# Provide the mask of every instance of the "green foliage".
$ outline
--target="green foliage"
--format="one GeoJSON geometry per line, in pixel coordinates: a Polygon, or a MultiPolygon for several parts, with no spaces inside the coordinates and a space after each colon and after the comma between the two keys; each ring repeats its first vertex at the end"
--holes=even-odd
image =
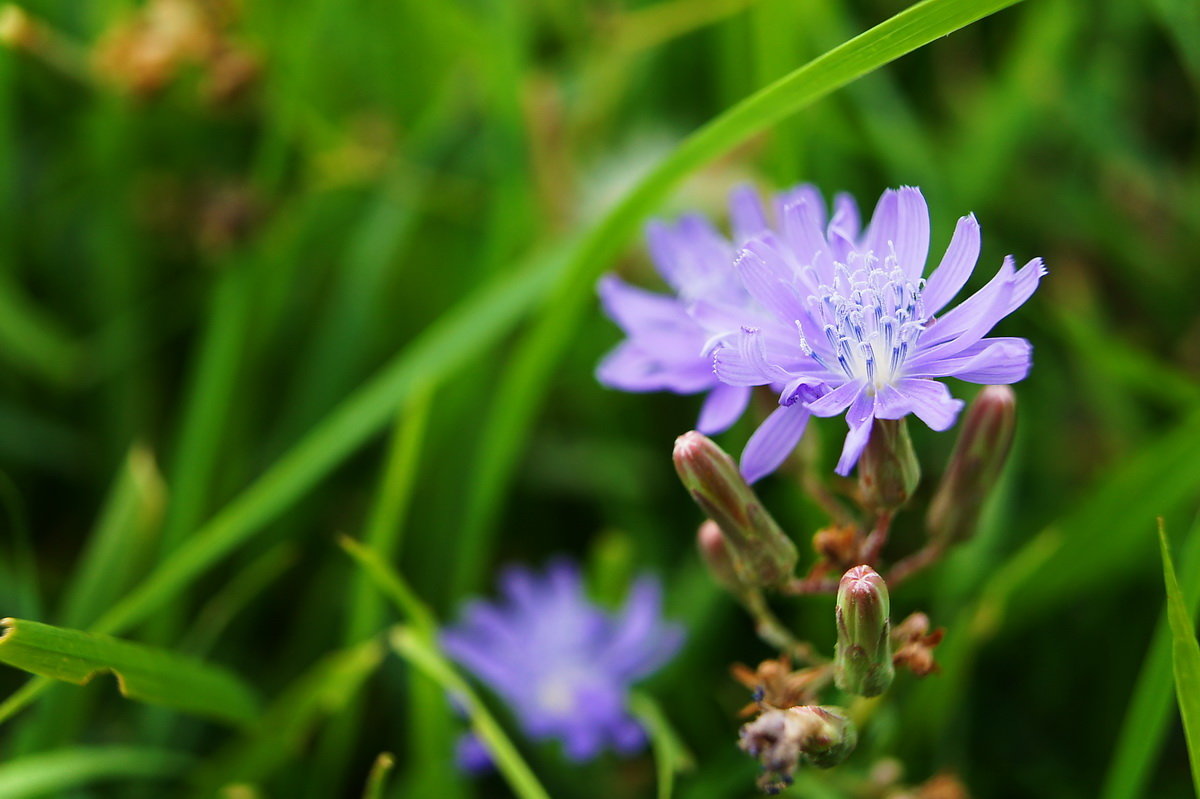
{"type": "Polygon", "coordinates": [[[192,762],[189,757],[180,753],[149,748],[105,746],[101,747],[82,747],[51,751],[30,755],[0,764],[0,798],[9,799],[63,795],[69,791],[100,782],[114,780],[164,779],[178,776],[192,762]]]}
{"type": "MultiPolygon", "coordinates": [[[[959,215],[975,211],[984,229],[978,286],[1008,254],[1045,257],[1050,274],[1031,302],[997,331],[1033,340],[1035,369],[1018,387],[1018,442],[976,538],[893,596],[897,616],[922,608],[946,634],[935,679],[898,678],[845,766],[797,774],[796,795],[848,799],[899,758],[910,786],[944,770],[959,774],[975,799],[1177,797],[1192,789],[1170,703],[1171,641],[1146,527],[1157,515],[1183,530],[1200,501],[1200,313],[1199,16],[1188,0],[1092,4],[995,0],[573,0],[338,3],[333,0],[157,0],[94,4],[33,0],[0,8],[0,613],[20,620],[0,654],[75,680],[114,669],[155,708],[130,704],[99,679],[84,688],[6,668],[0,675],[0,797],[196,795],[469,799],[508,792],[504,775],[467,779],[453,764],[454,739],[471,725],[486,731],[512,783],[564,799],[749,796],[755,768],[733,745],[746,692],[727,676],[730,664],[768,657],[739,610],[707,580],[693,548],[697,515],[667,463],[671,439],[695,423],[696,397],[620,394],[595,384],[595,363],[620,335],[595,307],[594,280],[604,270],[656,287],[638,232],[651,215],[697,210],[724,224],[727,190],[746,179],[772,190],[802,179],[869,203],[885,185],[919,184],[931,202],[934,260],[959,215]],[[438,653],[433,632],[507,562],[539,563],[558,553],[582,560],[590,591],[611,608],[644,569],[663,577],[667,614],[687,626],[686,648],[633,699],[653,752],[578,766],[527,739],[501,706],[438,653]],[[183,657],[226,663],[268,701],[257,715],[246,687],[217,724],[193,716],[225,673],[183,657]],[[111,642],[127,660],[58,659],[39,640],[111,642]],[[169,37],[207,18],[215,26],[170,59],[169,37]],[[446,702],[447,687],[473,692],[468,719],[446,702]]],[[[808,537],[829,520],[783,473],[757,487],[809,566],[808,537]]],[[[913,440],[926,481],[911,504],[924,506],[954,439],[914,425],[913,440]]],[[[777,606],[783,624],[832,650],[832,608],[777,606]]],[[[1200,534],[1181,539],[1179,582],[1187,611],[1200,600],[1200,534]]],[[[807,446],[821,469],[830,466],[844,423],[813,420],[807,446]]],[[[720,443],[735,454],[772,400],[766,395],[720,443]]],[[[917,512],[900,513],[888,558],[919,539],[917,512]]]]}
{"type": "Polygon", "coordinates": [[[1176,696],[1183,724],[1196,792],[1200,797],[1200,643],[1196,635],[1196,626],[1189,611],[1175,573],[1164,523],[1159,519],[1159,536],[1167,598],[1167,616],[1171,633],[1173,670],[1176,696]]]}
{"type": "Polygon", "coordinates": [[[0,619],[0,662],[47,678],[84,685],[100,674],[111,673],[116,677],[121,693],[128,698],[243,725],[256,721],[259,702],[250,689],[225,669],[161,650],[102,635],[67,629],[25,620],[0,619]]]}

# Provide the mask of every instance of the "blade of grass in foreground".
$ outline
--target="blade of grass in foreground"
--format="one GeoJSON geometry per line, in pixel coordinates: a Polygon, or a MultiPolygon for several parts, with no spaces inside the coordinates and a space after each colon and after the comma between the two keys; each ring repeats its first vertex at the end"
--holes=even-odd
{"type": "Polygon", "coordinates": [[[48,678],[84,685],[98,674],[113,673],[117,678],[121,693],[129,698],[235,723],[248,723],[256,719],[258,702],[252,692],[237,678],[222,668],[161,650],[109,637],[24,620],[0,619],[0,662],[48,678]]]}
{"type": "Polygon", "coordinates": [[[179,753],[156,749],[112,746],[106,747],[72,748],[29,755],[0,765],[0,799],[22,799],[47,796],[61,796],[74,789],[104,780],[152,779],[174,776],[191,762],[191,757],[179,753]]]}
{"type": "Polygon", "coordinates": [[[748,138],[878,67],[1020,0],[925,0],[806,64],[728,110],[687,138],[590,230],[582,245],[575,251],[542,316],[520,344],[492,401],[481,431],[482,440],[466,517],[461,534],[451,589],[456,597],[475,587],[489,558],[489,540],[493,520],[554,369],[573,339],[573,333],[591,300],[594,279],[615,259],[645,217],[689,174],[720,156],[748,138]]]}
{"type": "Polygon", "coordinates": [[[1167,600],[1167,614],[1172,636],[1172,646],[1176,695],[1182,720],[1196,793],[1200,797],[1200,644],[1197,640],[1195,625],[1189,613],[1174,570],[1164,524],[1159,518],[1159,539],[1162,557],[1167,600]]]}
{"type": "MultiPolygon", "coordinates": [[[[1171,704],[1172,677],[1171,634],[1165,615],[1159,622],[1131,699],[1101,795],[1102,799],[1138,799],[1146,794],[1146,784],[1159,757],[1166,732],[1171,704]]],[[[1200,516],[1185,540],[1180,579],[1188,612],[1194,614],[1200,604],[1200,516]]]]}

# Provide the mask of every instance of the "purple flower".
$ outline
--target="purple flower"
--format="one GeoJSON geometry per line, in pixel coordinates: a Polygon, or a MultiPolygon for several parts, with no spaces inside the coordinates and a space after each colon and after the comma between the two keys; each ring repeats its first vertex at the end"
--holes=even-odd
{"type": "MultiPolygon", "coordinates": [[[[657,222],[647,227],[648,248],[658,271],[675,293],[667,296],[634,287],[611,275],[602,278],[598,290],[605,312],[621,327],[628,337],[603,359],[596,373],[599,381],[609,387],[632,392],[668,391],[680,394],[707,393],[696,428],[709,435],[724,431],[740,417],[750,399],[750,386],[723,384],[713,372],[711,358],[713,347],[764,312],[745,291],[733,267],[736,247],[701,216],[688,214],[672,225],[657,222]]],[[[747,186],[734,191],[730,201],[735,241],[742,242],[766,229],[766,218],[755,190],[747,186]]],[[[817,194],[811,187],[803,187],[777,199],[778,205],[805,192],[817,194]]]]}
{"type": "MultiPolygon", "coordinates": [[[[682,629],[661,619],[661,587],[655,578],[643,577],[635,582],[622,610],[610,614],[587,601],[577,567],[562,560],[551,563],[542,575],[517,566],[504,571],[500,580],[504,598],[495,604],[477,600],[467,603],[460,623],[443,631],[440,641],[447,654],[495,691],[510,706],[523,730],[533,739],[560,739],[570,760],[587,761],[609,747],[627,755],[645,746],[645,733],[626,708],[630,684],[654,672],[675,654],[682,642],[682,629]]],[[[469,734],[458,744],[459,763],[466,771],[478,771],[490,762],[480,743],[469,734]]]]}
{"type": "Polygon", "coordinates": [[[840,194],[827,227],[820,201],[808,194],[782,206],[776,231],[766,230],[750,239],[736,257],[736,268],[749,295],[769,313],[743,324],[735,336],[725,338],[713,354],[717,378],[732,386],[780,386],[779,406],[757,430],[742,453],[741,469],[750,482],[775,470],[798,443],[810,415],[827,417],[846,413],[849,429],[836,472],[850,473],[866,445],[874,419],[898,419],[912,413],[936,431],[952,427],[962,405],[937,378],[952,376],[972,383],[1009,384],[1025,378],[1031,366],[1031,345],[1023,338],[986,337],[993,326],[1030,298],[1045,270],[1039,258],[1017,270],[1010,256],[990,283],[950,311],[940,313],[970,277],[980,252],[980,228],[972,214],[960,219],[941,263],[923,280],[930,239],[927,206],[918,188],[905,187],[882,194],[868,227],[861,231],[857,208],[851,198],[840,194]]]}

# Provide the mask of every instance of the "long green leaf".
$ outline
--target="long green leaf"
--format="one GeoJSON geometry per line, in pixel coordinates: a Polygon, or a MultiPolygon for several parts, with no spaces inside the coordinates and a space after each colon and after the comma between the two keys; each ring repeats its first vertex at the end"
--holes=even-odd
{"type": "Polygon", "coordinates": [[[461,702],[471,720],[473,729],[487,748],[499,770],[519,799],[550,799],[548,795],[499,724],[467,683],[441,654],[426,635],[408,628],[401,627],[394,630],[389,638],[395,651],[441,685],[461,702]]]}
{"type": "Polygon", "coordinates": [[[156,749],[112,746],[105,747],[73,748],[33,754],[0,765],[0,799],[28,799],[45,796],[61,796],[73,789],[109,780],[150,779],[169,777],[177,774],[189,764],[191,758],[179,753],[156,749]]]}
{"type": "MultiPolygon", "coordinates": [[[[1164,613],[1158,624],[1126,714],[1101,795],[1102,799],[1137,799],[1144,796],[1168,729],[1167,724],[1172,704],[1172,666],[1171,633],[1164,613]]],[[[1200,606],[1200,519],[1199,517],[1185,540],[1180,579],[1186,604],[1190,613],[1194,614],[1200,606]]]]}
{"type": "Polygon", "coordinates": [[[1174,570],[1164,524],[1159,518],[1159,539],[1162,558],[1167,599],[1167,614],[1172,636],[1173,661],[1176,695],[1182,719],[1196,793],[1200,797],[1200,643],[1197,639],[1195,625],[1189,613],[1174,570]]]}
{"type": "Polygon", "coordinates": [[[738,104],[689,136],[595,226],[573,256],[539,320],[512,356],[503,381],[493,395],[482,431],[478,468],[460,541],[452,590],[458,596],[476,586],[487,562],[491,524],[550,378],[571,343],[575,329],[591,299],[595,278],[615,259],[645,217],[690,173],[721,156],[739,143],[863,75],[1019,0],[925,0],[808,63],[738,104]]]}
{"type": "Polygon", "coordinates": [[[258,702],[253,693],[237,678],[223,668],[161,650],[105,636],[23,620],[9,618],[0,620],[0,662],[54,680],[85,684],[98,674],[111,673],[116,676],[121,693],[128,698],[235,723],[250,723],[257,717],[258,702]]]}

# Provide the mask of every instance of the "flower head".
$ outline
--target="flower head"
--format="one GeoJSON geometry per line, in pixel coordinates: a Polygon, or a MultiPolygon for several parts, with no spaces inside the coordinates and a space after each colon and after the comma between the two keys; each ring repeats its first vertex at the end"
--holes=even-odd
{"type": "MultiPolygon", "coordinates": [[[[610,747],[623,754],[639,750],[645,744],[645,733],[627,709],[630,684],[654,672],[674,655],[682,642],[682,629],[661,619],[661,588],[655,579],[645,576],[635,582],[623,608],[613,615],[588,602],[577,567],[565,561],[554,561],[541,575],[519,567],[507,569],[500,578],[503,600],[492,603],[475,600],[467,604],[460,622],[442,632],[441,643],[447,654],[495,691],[509,705],[525,732],[534,739],[559,739],[569,759],[587,761],[610,747]]],[[[477,771],[484,763],[478,743],[469,738],[460,744],[460,766],[477,771]]]]}
{"type": "MultiPolygon", "coordinates": [[[[635,287],[610,274],[601,280],[598,290],[605,313],[619,325],[627,336],[599,365],[596,376],[605,386],[631,392],[668,391],[681,394],[708,393],[696,429],[711,435],[727,429],[743,412],[751,395],[749,386],[724,384],[713,372],[711,353],[724,337],[757,319],[763,310],[750,298],[733,267],[737,247],[700,215],[686,215],[673,224],[654,222],[647,229],[647,240],[653,263],[674,294],[659,294],[635,287]]],[[[734,191],[730,201],[734,242],[743,242],[767,228],[764,211],[754,190],[747,186],[734,191]]],[[[802,187],[778,198],[778,206],[802,194],[818,195],[811,187],[802,187]]]]}
{"type": "Polygon", "coordinates": [[[714,352],[714,372],[721,381],[734,386],[780,386],[779,407],[752,436],[742,456],[742,471],[751,482],[775,470],[800,439],[810,414],[825,417],[845,413],[850,429],[836,470],[848,475],[864,450],[875,419],[896,420],[913,413],[935,431],[952,427],[962,405],[937,378],[952,376],[970,382],[998,384],[1023,380],[1031,365],[1031,344],[1022,338],[987,337],[993,326],[1031,297],[1045,271],[1039,258],[1018,269],[1010,256],[990,283],[944,315],[942,311],[972,274],[980,249],[980,228],[972,214],[961,218],[940,264],[923,279],[930,242],[928,208],[918,188],[904,187],[884,192],[865,231],[860,226],[854,202],[843,194],[836,199],[834,216],[826,227],[820,202],[809,193],[780,208],[777,230],[766,229],[749,239],[736,256],[735,267],[749,296],[767,312],[724,339],[714,352]]]}

